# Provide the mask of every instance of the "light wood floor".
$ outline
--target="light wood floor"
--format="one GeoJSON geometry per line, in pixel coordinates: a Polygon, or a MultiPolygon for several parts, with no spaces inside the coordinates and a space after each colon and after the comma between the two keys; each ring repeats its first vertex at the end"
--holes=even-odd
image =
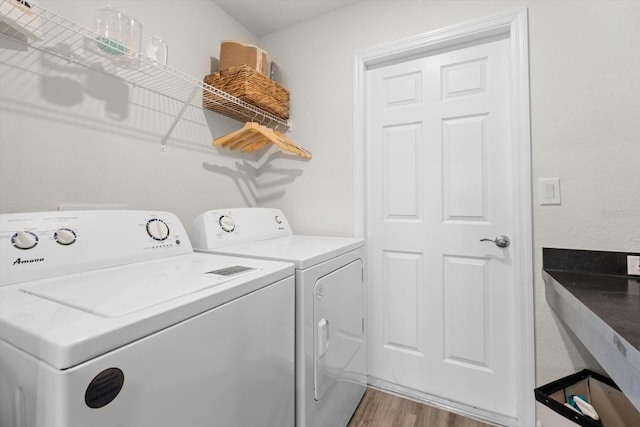
{"type": "Polygon", "coordinates": [[[362,400],[347,427],[491,427],[485,423],[406,399],[374,389],[368,388],[362,400]]]}

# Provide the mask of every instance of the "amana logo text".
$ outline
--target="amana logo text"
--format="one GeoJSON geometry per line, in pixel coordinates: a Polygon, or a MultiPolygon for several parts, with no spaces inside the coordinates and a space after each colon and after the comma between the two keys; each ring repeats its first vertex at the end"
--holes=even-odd
{"type": "Polygon", "coordinates": [[[25,264],[39,262],[43,262],[44,260],[44,258],[29,259],[22,260],[21,258],[17,258],[14,262],[13,265],[20,264],[25,264]]]}

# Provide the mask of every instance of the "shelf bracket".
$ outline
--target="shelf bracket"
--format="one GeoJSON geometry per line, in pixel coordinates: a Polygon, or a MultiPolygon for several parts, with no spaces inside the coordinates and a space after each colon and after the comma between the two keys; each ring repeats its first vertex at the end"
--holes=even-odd
{"type": "Polygon", "coordinates": [[[161,141],[161,145],[160,149],[162,152],[166,151],[166,144],[169,138],[173,132],[178,123],[181,119],[185,112],[200,89],[199,87],[195,87],[191,93],[185,101],[181,109],[174,119],[172,123],[167,131],[163,137],[161,141]]]}

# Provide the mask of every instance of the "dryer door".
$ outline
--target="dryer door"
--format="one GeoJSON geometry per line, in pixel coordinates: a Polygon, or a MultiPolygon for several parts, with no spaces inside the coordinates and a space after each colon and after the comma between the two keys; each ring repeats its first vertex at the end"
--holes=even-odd
{"type": "Polygon", "coordinates": [[[364,315],[364,298],[362,260],[358,259],[318,279],[314,287],[314,397],[316,401],[321,400],[323,396],[337,381],[348,380],[350,373],[357,373],[361,367],[351,366],[355,361],[354,356],[358,350],[364,343],[363,323],[364,315]]]}

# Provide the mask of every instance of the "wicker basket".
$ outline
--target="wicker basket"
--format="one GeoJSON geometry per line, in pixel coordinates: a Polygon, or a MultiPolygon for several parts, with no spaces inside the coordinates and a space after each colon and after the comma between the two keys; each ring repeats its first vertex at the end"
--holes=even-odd
{"type": "MultiPolygon", "coordinates": [[[[289,91],[279,85],[272,80],[246,65],[242,65],[205,76],[204,82],[246,102],[262,109],[284,120],[289,119],[289,91]]],[[[205,91],[203,102],[205,108],[223,113],[227,111],[224,100],[212,93],[205,91]]]]}

